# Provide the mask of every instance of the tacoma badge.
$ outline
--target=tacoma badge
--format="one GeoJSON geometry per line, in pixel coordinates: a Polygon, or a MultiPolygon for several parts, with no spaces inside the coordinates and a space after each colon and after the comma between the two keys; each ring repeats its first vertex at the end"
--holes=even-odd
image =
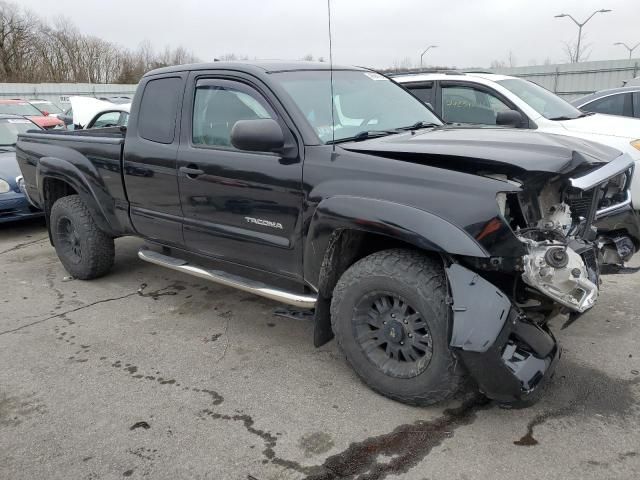
{"type": "Polygon", "coordinates": [[[244,217],[247,222],[249,223],[253,223],[258,225],[265,226],[278,229],[283,229],[283,227],[281,223],[263,219],[259,219],[251,217],[244,217]]]}

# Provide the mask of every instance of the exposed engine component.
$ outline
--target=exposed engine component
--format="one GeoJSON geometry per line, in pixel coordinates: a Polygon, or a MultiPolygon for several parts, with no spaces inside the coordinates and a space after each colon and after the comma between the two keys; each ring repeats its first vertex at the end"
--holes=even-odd
{"type": "Polygon", "coordinates": [[[565,236],[569,231],[573,222],[569,206],[565,203],[559,203],[551,206],[545,214],[542,219],[539,220],[538,227],[544,229],[561,231],[565,236]]]}
{"type": "Polygon", "coordinates": [[[566,248],[561,246],[547,248],[545,255],[545,259],[546,263],[556,269],[565,268],[568,264],[569,260],[569,256],[566,251],[566,248]]]}
{"type": "Polygon", "coordinates": [[[635,245],[628,235],[620,234],[621,235],[610,236],[603,236],[598,238],[598,246],[600,250],[602,264],[609,265],[623,265],[633,256],[636,251],[635,245]]]}
{"type": "Polygon", "coordinates": [[[521,277],[528,284],[573,311],[584,312],[593,306],[598,296],[598,286],[589,279],[589,273],[581,256],[568,246],[549,241],[539,242],[528,239],[522,239],[528,246],[529,253],[523,257],[524,272],[521,277]]]}

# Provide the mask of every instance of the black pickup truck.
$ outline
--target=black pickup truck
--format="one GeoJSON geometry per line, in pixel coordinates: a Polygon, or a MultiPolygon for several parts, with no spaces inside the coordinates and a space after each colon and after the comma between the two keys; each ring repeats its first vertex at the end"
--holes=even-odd
{"type": "Polygon", "coordinates": [[[634,162],[625,154],[580,140],[519,130],[446,126],[414,96],[388,78],[368,70],[308,63],[216,63],[165,68],[145,74],[136,93],[128,126],[85,131],[24,133],[18,140],[17,155],[31,201],[45,211],[52,243],[64,267],[77,279],[92,279],[108,273],[114,261],[114,238],[127,235],[143,237],[148,243],[138,254],[142,260],[306,309],[315,309],[314,344],[320,345],[335,337],[357,374],[376,391],[405,403],[428,404],[450,397],[468,375],[488,397],[503,403],[526,404],[534,399],[559,358],[560,348],[547,326],[548,319],[561,312],[576,316],[593,307],[600,291],[594,213],[629,178],[634,162]]]}

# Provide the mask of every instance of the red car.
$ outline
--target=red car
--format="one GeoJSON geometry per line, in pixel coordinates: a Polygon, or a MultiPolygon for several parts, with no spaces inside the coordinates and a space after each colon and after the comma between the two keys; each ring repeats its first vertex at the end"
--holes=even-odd
{"type": "Polygon", "coordinates": [[[44,115],[35,107],[28,102],[23,100],[14,100],[0,99],[0,113],[5,114],[10,114],[19,115],[28,118],[42,128],[46,129],[65,128],[64,122],[54,116],[44,115]]]}

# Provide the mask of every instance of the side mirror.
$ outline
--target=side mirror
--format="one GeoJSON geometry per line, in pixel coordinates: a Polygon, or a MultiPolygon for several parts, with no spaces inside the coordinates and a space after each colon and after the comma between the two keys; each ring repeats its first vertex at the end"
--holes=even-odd
{"type": "Polygon", "coordinates": [[[66,116],[59,117],[64,123],[67,126],[69,126],[73,124],[73,117],[64,115],[66,116]]]}
{"type": "Polygon", "coordinates": [[[496,125],[502,125],[507,126],[518,127],[522,125],[524,121],[524,119],[521,113],[517,111],[513,110],[506,110],[508,111],[499,112],[496,116],[496,125]]]}
{"type": "Polygon", "coordinates": [[[42,115],[46,117],[50,115],[50,112],[46,111],[42,111],[42,113],[41,111],[42,115]]]}
{"type": "Polygon", "coordinates": [[[236,148],[240,150],[258,152],[272,152],[284,148],[284,134],[279,124],[274,119],[257,119],[255,120],[240,120],[236,122],[232,128],[230,138],[231,144],[236,148]]]}

